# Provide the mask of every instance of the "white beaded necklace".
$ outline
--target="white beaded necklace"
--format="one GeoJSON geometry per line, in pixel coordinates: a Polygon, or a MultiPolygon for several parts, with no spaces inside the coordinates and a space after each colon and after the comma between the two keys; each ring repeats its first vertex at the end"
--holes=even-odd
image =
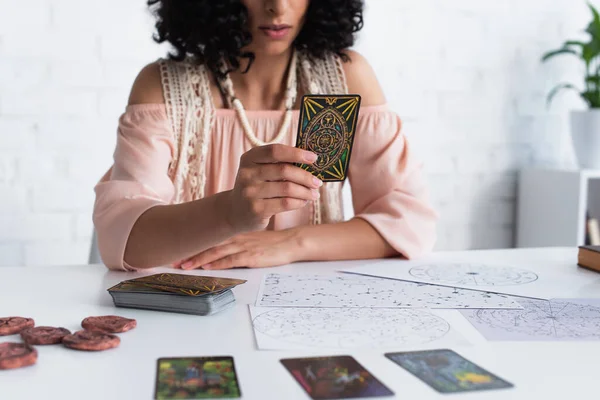
{"type": "Polygon", "coordinates": [[[235,95],[232,82],[228,72],[222,80],[222,85],[229,99],[230,104],[234,108],[242,126],[245,134],[249,141],[255,146],[262,146],[281,142],[285,135],[289,129],[292,117],[292,109],[296,101],[297,93],[297,53],[293,49],[288,75],[286,91],[285,105],[286,109],[283,121],[277,134],[274,139],[269,142],[265,142],[257,138],[249,122],[244,108],[242,103],[235,95]]]}

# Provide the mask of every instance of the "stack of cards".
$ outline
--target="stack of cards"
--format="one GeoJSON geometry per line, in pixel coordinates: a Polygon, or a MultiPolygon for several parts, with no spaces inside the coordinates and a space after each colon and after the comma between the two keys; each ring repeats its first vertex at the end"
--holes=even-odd
{"type": "Polygon", "coordinates": [[[235,298],[231,290],[235,286],[245,283],[245,280],[167,273],[162,273],[124,281],[108,289],[117,307],[137,308],[200,315],[212,315],[233,306],[235,302],[235,298]]]}

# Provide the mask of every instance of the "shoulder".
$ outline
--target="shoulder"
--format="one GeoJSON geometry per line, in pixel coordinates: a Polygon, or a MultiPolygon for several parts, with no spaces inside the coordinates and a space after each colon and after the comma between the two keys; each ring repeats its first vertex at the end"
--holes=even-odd
{"type": "Polygon", "coordinates": [[[349,93],[358,94],[361,96],[361,102],[362,106],[371,106],[384,104],[386,101],[384,94],[373,69],[365,57],[353,50],[344,50],[342,53],[346,55],[348,59],[344,61],[342,58],[342,66],[346,79],[349,93]]]}
{"type": "Polygon", "coordinates": [[[161,69],[158,61],[147,65],[140,71],[134,82],[130,93],[129,100],[129,105],[138,104],[142,104],[165,103],[161,77],[161,69]]]}

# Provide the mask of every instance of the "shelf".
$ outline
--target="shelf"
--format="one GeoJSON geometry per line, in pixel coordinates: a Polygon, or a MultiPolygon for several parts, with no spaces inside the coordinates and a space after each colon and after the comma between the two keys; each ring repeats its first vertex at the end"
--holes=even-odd
{"type": "Polygon", "coordinates": [[[579,246],[585,244],[586,216],[588,212],[594,217],[600,217],[600,170],[552,169],[532,168],[522,170],[519,174],[517,205],[517,247],[579,246]]]}
{"type": "Polygon", "coordinates": [[[587,169],[585,170],[581,170],[582,175],[589,179],[600,179],[600,170],[591,170],[587,169]]]}
{"type": "Polygon", "coordinates": [[[563,173],[576,174],[588,179],[600,179],[600,169],[575,169],[545,168],[530,168],[522,170],[523,172],[530,171],[545,172],[552,173],[563,173]]]}

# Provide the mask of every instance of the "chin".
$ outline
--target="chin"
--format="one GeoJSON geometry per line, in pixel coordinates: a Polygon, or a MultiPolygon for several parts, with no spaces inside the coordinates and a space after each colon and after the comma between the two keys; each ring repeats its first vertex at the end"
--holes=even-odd
{"type": "Polygon", "coordinates": [[[254,51],[257,56],[278,56],[284,54],[289,50],[293,43],[283,42],[272,42],[270,43],[261,43],[261,45],[255,47],[254,51]]]}

